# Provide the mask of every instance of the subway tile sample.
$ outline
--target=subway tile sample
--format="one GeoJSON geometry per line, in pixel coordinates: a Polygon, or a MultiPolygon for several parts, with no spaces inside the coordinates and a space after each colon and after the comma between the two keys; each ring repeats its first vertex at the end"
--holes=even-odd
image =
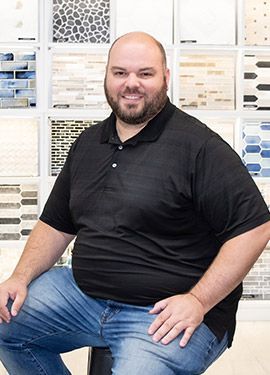
{"type": "Polygon", "coordinates": [[[0,51],[0,108],[21,108],[36,107],[36,53],[33,51],[16,51],[9,52],[11,51],[6,52],[0,51]]]}
{"type": "Polygon", "coordinates": [[[53,42],[88,43],[110,43],[110,0],[85,0],[81,1],[75,0],[53,0],[53,42]]]}
{"type": "Polygon", "coordinates": [[[180,56],[179,71],[180,76],[179,85],[179,106],[183,109],[232,110],[235,108],[234,83],[234,56],[230,55],[206,55],[198,54],[188,55],[184,54],[180,56]]]}
{"type": "Polygon", "coordinates": [[[178,17],[179,31],[180,35],[177,38],[177,42],[183,43],[204,44],[228,44],[230,45],[235,44],[235,39],[236,30],[235,21],[236,17],[235,12],[236,9],[235,0],[219,0],[217,5],[217,0],[182,0],[178,2],[179,6],[179,13],[178,17]]]}
{"type": "Polygon", "coordinates": [[[56,108],[80,108],[103,109],[107,109],[108,107],[104,93],[103,82],[104,78],[107,55],[100,53],[97,54],[84,52],[55,52],[52,56],[52,106],[56,108]]]}
{"type": "Polygon", "coordinates": [[[246,45],[270,45],[270,0],[244,0],[244,18],[245,34],[244,36],[246,45]]]}
{"type": "Polygon", "coordinates": [[[244,99],[243,97],[244,104],[244,108],[250,110],[270,110],[270,54],[264,55],[246,54],[244,57],[244,99]]]}
{"type": "Polygon", "coordinates": [[[34,42],[38,40],[38,0],[9,0],[7,1],[1,1],[0,24],[0,42],[25,42],[29,41],[34,42]]]}
{"type": "Polygon", "coordinates": [[[243,282],[243,299],[249,299],[270,300],[270,250],[268,246],[263,252],[245,278],[243,282]]]}
{"type": "Polygon", "coordinates": [[[251,175],[255,177],[270,177],[270,121],[255,121],[249,120],[244,122],[242,126],[242,157],[243,161],[251,175]]]}
{"type": "Polygon", "coordinates": [[[38,193],[36,185],[24,184],[0,184],[0,240],[25,240],[30,233],[38,218],[38,193]]]}
{"type": "Polygon", "coordinates": [[[0,120],[0,176],[38,176],[38,120],[31,118],[2,118],[0,120]]]}
{"type": "Polygon", "coordinates": [[[116,37],[120,36],[128,32],[142,30],[140,31],[148,32],[164,44],[172,44],[173,40],[173,1],[171,0],[153,0],[136,0],[136,6],[133,0],[116,0],[116,37]]]}
{"type": "Polygon", "coordinates": [[[83,130],[97,123],[97,120],[62,120],[50,119],[51,133],[51,175],[54,176],[58,175],[62,168],[66,159],[67,154],[71,145],[80,134],[83,130]]]}

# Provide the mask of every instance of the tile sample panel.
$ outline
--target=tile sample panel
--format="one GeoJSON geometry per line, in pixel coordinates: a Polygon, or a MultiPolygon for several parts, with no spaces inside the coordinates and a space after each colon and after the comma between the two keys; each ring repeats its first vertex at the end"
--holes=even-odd
{"type": "Polygon", "coordinates": [[[54,176],[58,175],[62,168],[66,159],[69,149],[72,144],[82,131],[92,125],[99,121],[93,120],[62,120],[50,119],[51,131],[51,175],[54,176]]]}
{"type": "Polygon", "coordinates": [[[270,0],[245,0],[244,3],[245,15],[244,13],[245,31],[245,45],[270,45],[270,0]]]}
{"type": "Polygon", "coordinates": [[[257,185],[266,203],[269,210],[270,210],[270,183],[268,182],[257,182],[256,180],[256,185],[257,185]]]}
{"type": "Polygon", "coordinates": [[[234,131],[235,121],[231,119],[217,118],[209,118],[197,116],[197,117],[211,129],[218,134],[233,148],[234,146],[234,131]]]}
{"type": "Polygon", "coordinates": [[[235,108],[234,79],[234,56],[222,55],[208,55],[194,54],[192,55],[180,55],[180,62],[179,105],[182,109],[232,110],[235,108]]]}
{"type": "Polygon", "coordinates": [[[30,233],[38,218],[38,193],[36,185],[24,184],[0,184],[0,240],[25,240],[30,233]]]}
{"type": "Polygon", "coordinates": [[[89,43],[110,43],[110,0],[53,0],[53,42],[89,43]]]}
{"type": "Polygon", "coordinates": [[[84,52],[69,52],[64,53],[56,52],[52,56],[52,105],[56,108],[80,108],[103,109],[107,109],[108,105],[104,94],[103,83],[107,58],[107,54],[92,54],[84,52]]]}
{"type": "Polygon", "coordinates": [[[22,252],[22,249],[18,248],[9,248],[1,246],[0,249],[0,282],[2,282],[8,278],[10,276],[14,269],[19,259],[22,252]]]}
{"type": "Polygon", "coordinates": [[[38,122],[36,119],[26,118],[0,118],[0,176],[38,176],[38,122]]]}
{"type": "Polygon", "coordinates": [[[252,110],[270,110],[270,54],[264,55],[246,54],[244,57],[244,108],[252,110]]]}
{"type": "Polygon", "coordinates": [[[0,50],[0,108],[19,108],[36,107],[36,53],[33,51],[15,51],[1,52],[0,50]]]}
{"type": "Polygon", "coordinates": [[[182,0],[178,2],[179,6],[179,27],[180,36],[177,36],[177,42],[183,43],[214,44],[235,44],[235,31],[236,7],[235,0],[219,0],[217,5],[217,0],[182,0]]]}
{"type": "Polygon", "coordinates": [[[242,158],[244,163],[252,176],[257,177],[270,177],[270,121],[254,121],[250,120],[245,122],[242,126],[242,158]]]}
{"type": "Polygon", "coordinates": [[[270,300],[270,249],[266,248],[252,268],[244,280],[243,285],[243,298],[249,299],[270,300]]]}
{"type": "Polygon", "coordinates": [[[0,24],[0,42],[22,42],[29,41],[34,42],[38,40],[38,0],[9,0],[7,1],[1,1],[0,24]]]}
{"type": "Polygon", "coordinates": [[[128,32],[140,30],[151,34],[163,44],[172,44],[173,40],[173,1],[171,0],[153,0],[136,0],[136,6],[133,0],[117,0],[116,5],[116,37],[120,36],[128,32]]]}

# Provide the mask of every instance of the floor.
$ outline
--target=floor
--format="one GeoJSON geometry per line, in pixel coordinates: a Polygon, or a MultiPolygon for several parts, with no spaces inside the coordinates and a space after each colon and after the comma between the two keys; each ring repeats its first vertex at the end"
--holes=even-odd
{"type": "MultiPolygon", "coordinates": [[[[233,346],[230,350],[226,351],[223,355],[204,375],[270,375],[270,369],[269,353],[270,343],[270,321],[251,322],[241,321],[238,324],[233,346]]],[[[88,352],[87,347],[73,352],[68,353],[63,356],[66,363],[73,375],[86,375],[87,356],[88,352]]],[[[7,374],[0,363],[0,375],[7,375],[7,374]]]]}

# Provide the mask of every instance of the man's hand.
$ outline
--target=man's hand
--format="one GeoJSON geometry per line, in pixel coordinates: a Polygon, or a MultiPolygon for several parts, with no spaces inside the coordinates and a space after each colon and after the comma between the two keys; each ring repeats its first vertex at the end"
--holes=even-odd
{"type": "Polygon", "coordinates": [[[178,295],[167,298],[156,303],[153,309],[148,312],[151,314],[159,314],[149,328],[148,333],[153,336],[153,340],[157,342],[161,341],[162,344],[168,344],[182,332],[184,333],[182,338],[180,341],[180,346],[183,347],[187,344],[193,333],[203,320],[204,314],[204,307],[194,295],[187,293],[189,294],[178,295]]]}
{"type": "Polygon", "coordinates": [[[16,316],[24,302],[27,295],[27,287],[20,278],[11,277],[1,284],[0,285],[0,324],[4,321],[8,323],[10,322],[12,316],[16,316]],[[13,300],[11,311],[8,310],[7,305],[9,299],[13,300]]]}

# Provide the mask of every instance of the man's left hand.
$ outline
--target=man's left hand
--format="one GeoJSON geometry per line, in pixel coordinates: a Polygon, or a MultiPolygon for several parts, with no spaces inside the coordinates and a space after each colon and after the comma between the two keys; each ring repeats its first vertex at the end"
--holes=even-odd
{"type": "Polygon", "coordinates": [[[151,314],[159,314],[150,326],[148,332],[156,343],[160,341],[163,344],[168,344],[178,336],[183,331],[183,336],[179,343],[181,347],[185,347],[194,332],[203,320],[204,314],[204,308],[197,298],[191,294],[185,294],[181,295],[176,295],[165,299],[158,302],[154,305],[153,309],[148,312],[151,314]]]}

